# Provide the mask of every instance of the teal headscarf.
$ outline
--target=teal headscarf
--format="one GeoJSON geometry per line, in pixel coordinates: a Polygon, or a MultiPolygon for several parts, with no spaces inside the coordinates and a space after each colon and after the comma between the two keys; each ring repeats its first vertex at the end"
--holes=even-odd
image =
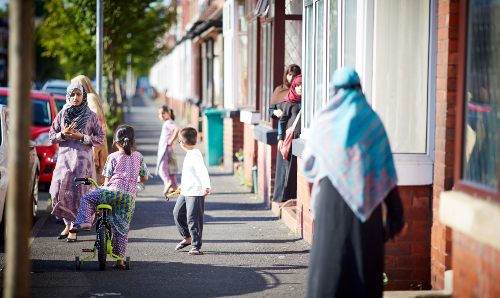
{"type": "Polygon", "coordinates": [[[318,189],[319,181],[327,176],[332,184],[359,219],[364,222],[368,219],[375,208],[383,201],[391,189],[397,185],[397,177],[389,141],[383,125],[378,116],[368,104],[361,89],[359,76],[353,68],[341,68],[334,73],[333,83],[336,93],[325,109],[316,117],[311,127],[311,131],[303,153],[304,167],[304,173],[309,180],[314,183],[313,192],[313,201],[318,189]]]}

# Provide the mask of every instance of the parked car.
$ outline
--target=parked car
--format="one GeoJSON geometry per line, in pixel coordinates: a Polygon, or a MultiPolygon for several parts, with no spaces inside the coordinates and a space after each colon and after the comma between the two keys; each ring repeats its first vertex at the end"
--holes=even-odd
{"type": "MultiPolygon", "coordinates": [[[[36,150],[40,163],[40,183],[48,184],[51,182],[53,172],[57,159],[57,154],[58,148],[57,144],[52,144],[49,140],[49,132],[52,122],[57,114],[57,110],[54,97],[46,93],[32,90],[31,93],[33,113],[33,120],[31,128],[31,138],[34,142],[36,146],[36,150]]],[[[7,105],[8,99],[8,88],[0,88],[0,104],[7,105]]]]}
{"type": "Polygon", "coordinates": [[[54,100],[55,100],[55,104],[57,111],[57,112],[61,111],[66,103],[66,99],[65,95],[55,94],[53,94],[54,100]]]}
{"type": "Polygon", "coordinates": [[[66,90],[70,83],[69,81],[61,80],[48,80],[43,86],[41,90],[42,91],[51,94],[55,94],[66,95],[66,90]]]}
{"type": "MultiPolygon", "coordinates": [[[[3,222],[3,218],[5,213],[5,207],[6,197],[9,180],[9,173],[7,167],[8,156],[11,154],[8,151],[9,147],[8,118],[7,106],[0,104],[0,222],[3,222]]],[[[37,211],[38,199],[39,159],[38,161],[34,142],[30,141],[29,162],[30,173],[29,177],[29,181],[27,181],[27,189],[30,190],[32,199],[32,213],[34,217],[37,211]]]]}

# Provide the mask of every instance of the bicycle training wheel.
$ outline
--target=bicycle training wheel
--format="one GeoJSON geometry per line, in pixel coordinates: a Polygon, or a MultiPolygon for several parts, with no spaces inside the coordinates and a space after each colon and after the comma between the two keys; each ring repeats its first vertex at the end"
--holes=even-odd
{"type": "Polygon", "coordinates": [[[97,245],[98,255],[99,269],[101,270],[105,270],[106,268],[106,255],[107,257],[106,244],[107,241],[106,236],[106,227],[104,223],[102,223],[99,227],[97,231],[97,245]]]}

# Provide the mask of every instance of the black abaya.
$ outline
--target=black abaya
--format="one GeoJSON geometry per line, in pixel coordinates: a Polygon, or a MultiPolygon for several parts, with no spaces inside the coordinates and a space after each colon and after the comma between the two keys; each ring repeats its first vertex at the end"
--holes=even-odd
{"type": "Polygon", "coordinates": [[[382,209],[380,205],[375,209],[368,220],[364,223],[359,220],[339,194],[328,178],[323,178],[320,182],[320,188],[319,193],[315,199],[315,210],[314,237],[310,260],[308,288],[308,297],[383,297],[384,240],[393,236],[400,231],[404,223],[402,203],[395,187],[386,198],[388,230],[384,228],[382,218],[382,209]]]}

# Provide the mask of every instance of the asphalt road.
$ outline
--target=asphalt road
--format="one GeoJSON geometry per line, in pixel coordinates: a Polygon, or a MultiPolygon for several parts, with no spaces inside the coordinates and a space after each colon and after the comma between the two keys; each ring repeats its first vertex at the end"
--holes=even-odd
{"type": "MultiPolygon", "coordinates": [[[[180,252],[173,249],[181,239],[173,222],[172,212],[175,200],[167,201],[161,196],[162,184],[158,177],[151,179],[137,198],[136,208],[129,236],[128,254],[131,258],[130,271],[121,271],[112,268],[113,261],[108,261],[108,270],[99,272],[97,261],[84,262],[80,271],[75,270],[75,256],[82,255],[81,248],[92,248],[95,236],[92,232],[80,233],[76,244],[55,239],[63,227],[45,210],[40,211],[33,230],[31,289],[33,297],[227,297],[235,296],[256,297],[304,297],[310,246],[274,217],[252,193],[238,183],[238,179],[220,168],[211,168],[212,194],[206,198],[205,224],[202,249],[205,254],[201,256],[191,256],[187,254],[188,248],[180,252]]],[[[156,117],[156,105],[137,98],[131,113],[127,114],[126,122],[133,125],[136,129],[138,149],[144,155],[150,171],[154,172],[157,146],[161,123],[156,117]]],[[[0,246],[0,265],[4,268],[4,248],[0,246]]],[[[176,148],[177,159],[182,162],[184,154],[180,148],[176,148]]],[[[0,274],[3,280],[4,270],[0,274]]],[[[41,194],[42,202],[45,195],[41,194]]]]}

